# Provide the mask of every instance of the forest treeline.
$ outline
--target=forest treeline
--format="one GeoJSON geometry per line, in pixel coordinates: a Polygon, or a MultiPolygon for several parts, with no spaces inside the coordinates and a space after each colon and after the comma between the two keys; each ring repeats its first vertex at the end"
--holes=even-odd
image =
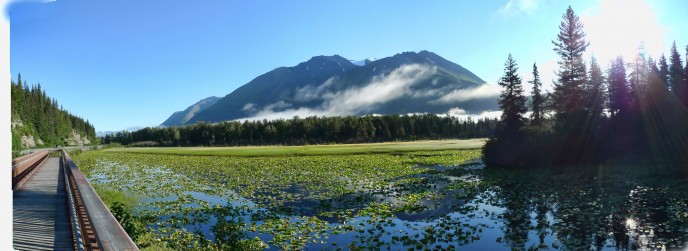
{"type": "MultiPolygon", "coordinates": [[[[684,66],[675,42],[667,59],[663,54],[657,61],[643,53],[641,44],[637,55],[628,61],[619,56],[610,62],[606,73],[593,56],[587,65],[583,55],[590,42],[586,41],[583,25],[570,6],[563,16],[559,32],[553,41],[554,50],[560,57],[553,93],[541,93],[541,83],[537,66],[533,64],[531,102],[527,104],[516,61],[509,55],[499,84],[504,88],[498,103],[503,112],[494,135],[483,148],[483,159],[488,166],[517,167],[559,164],[640,163],[688,164],[688,63],[684,66]],[[524,117],[528,110],[532,111],[530,118],[524,117]]],[[[685,56],[688,61],[688,45],[685,56]]]]}
{"type": "Polygon", "coordinates": [[[432,139],[465,138],[491,137],[497,123],[497,119],[462,120],[452,116],[440,116],[429,114],[421,115],[392,115],[372,116],[320,117],[314,116],[303,118],[296,117],[289,119],[246,121],[230,121],[211,124],[202,122],[182,127],[150,127],[131,132],[125,131],[107,135],[101,138],[102,144],[119,143],[124,145],[141,146],[235,146],[258,145],[295,145],[341,143],[354,143],[432,139]]]}
{"type": "Polygon", "coordinates": [[[18,74],[16,82],[11,80],[11,118],[12,150],[15,152],[22,149],[22,144],[31,146],[33,143],[35,147],[53,147],[56,145],[68,145],[68,143],[83,142],[83,136],[91,142],[96,142],[95,127],[86,120],[70,113],[60,106],[54,98],[50,98],[41,87],[40,83],[29,85],[22,78],[21,74],[18,74]],[[73,134],[75,133],[79,135],[79,139],[73,134]]]}

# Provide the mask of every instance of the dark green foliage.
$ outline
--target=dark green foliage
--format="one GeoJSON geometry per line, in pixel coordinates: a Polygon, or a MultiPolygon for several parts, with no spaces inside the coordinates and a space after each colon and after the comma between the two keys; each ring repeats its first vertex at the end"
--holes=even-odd
{"type": "Polygon", "coordinates": [[[138,236],[140,233],[136,226],[135,220],[128,209],[125,209],[125,207],[122,203],[118,202],[114,202],[109,208],[113,215],[128,234],[132,236],[138,236]]]}
{"type": "Polygon", "coordinates": [[[582,151],[581,146],[588,144],[594,132],[589,122],[589,111],[585,109],[591,107],[586,103],[590,101],[586,66],[583,59],[583,54],[589,44],[585,39],[585,33],[581,22],[570,6],[569,6],[562,18],[559,28],[560,30],[555,41],[551,42],[555,45],[554,50],[559,56],[559,69],[557,73],[558,78],[555,83],[552,98],[553,109],[555,113],[554,135],[558,138],[561,148],[558,154],[560,159],[569,159],[564,162],[572,161],[576,162],[583,158],[588,158],[588,150],[582,151]]]}
{"type": "Polygon", "coordinates": [[[555,45],[554,50],[559,56],[559,69],[557,73],[558,79],[554,86],[553,101],[555,116],[555,122],[554,133],[561,145],[557,157],[565,162],[577,162],[585,158],[589,158],[590,149],[582,149],[583,146],[589,144],[595,132],[590,122],[590,109],[594,105],[588,104],[591,100],[590,90],[586,67],[582,56],[589,44],[585,39],[585,34],[582,23],[571,7],[569,6],[562,18],[556,40],[551,42],[555,45]]]}
{"type": "Polygon", "coordinates": [[[531,110],[532,110],[531,119],[531,125],[538,127],[542,125],[543,116],[544,112],[544,98],[541,93],[542,82],[541,82],[538,70],[536,65],[534,62],[533,67],[533,80],[528,82],[534,85],[531,93],[532,97],[531,110]]]}
{"type": "Polygon", "coordinates": [[[681,57],[677,50],[676,43],[674,42],[671,49],[670,54],[670,61],[668,73],[669,73],[668,78],[670,88],[674,95],[679,96],[682,90],[683,80],[683,69],[681,57]]]}
{"type": "Polygon", "coordinates": [[[662,55],[659,60],[659,77],[666,86],[670,89],[669,78],[669,67],[667,63],[666,58],[664,55],[662,55]]]}
{"type": "Polygon", "coordinates": [[[609,71],[609,82],[608,89],[609,87],[610,110],[612,118],[626,114],[630,112],[631,103],[629,85],[626,76],[626,69],[622,57],[617,57],[615,61],[613,62],[609,71]]]}
{"type": "Polygon", "coordinates": [[[510,53],[505,64],[504,75],[497,83],[505,89],[500,96],[499,103],[501,110],[503,111],[496,135],[496,137],[511,136],[519,134],[525,123],[524,115],[527,110],[525,104],[526,100],[523,94],[523,90],[520,76],[517,73],[518,68],[510,53]]]}
{"type": "Polygon", "coordinates": [[[163,146],[232,146],[255,145],[298,145],[340,143],[355,143],[406,140],[490,137],[496,126],[496,119],[466,120],[460,120],[454,117],[442,117],[431,114],[405,116],[393,115],[376,116],[318,117],[295,118],[286,120],[282,119],[267,121],[232,121],[210,124],[202,122],[188,126],[163,128],[146,128],[132,132],[121,132],[106,136],[101,139],[102,144],[107,144],[115,142],[127,145],[152,146],[153,144],[163,146]]]}
{"type": "Polygon", "coordinates": [[[554,42],[555,50],[561,57],[558,81],[555,85],[552,108],[556,115],[553,121],[545,120],[546,125],[554,121],[554,127],[529,127],[517,134],[499,134],[499,126],[495,137],[489,140],[483,149],[483,159],[486,165],[508,167],[537,166],[555,166],[624,163],[673,164],[688,164],[688,114],[686,103],[681,103],[688,101],[688,88],[684,88],[683,75],[683,66],[674,44],[668,66],[665,58],[661,56],[658,67],[652,58],[645,59],[640,53],[629,65],[630,74],[623,59],[619,57],[612,61],[606,80],[597,62],[593,57],[588,75],[580,74],[587,68],[580,57],[587,46],[580,22],[569,7],[560,26],[558,41],[554,42]],[[606,81],[608,92],[603,88],[606,81]]]}
{"type": "Polygon", "coordinates": [[[36,139],[40,139],[43,143],[36,146],[53,147],[56,145],[66,145],[64,141],[71,136],[73,131],[88,138],[92,142],[96,141],[95,128],[88,121],[73,115],[60,107],[55,99],[48,97],[44,90],[41,89],[40,83],[29,87],[19,74],[17,78],[17,82],[11,82],[11,117],[13,125],[12,132],[12,148],[14,152],[21,148],[21,136],[32,136],[36,139]]]}
{"type": "Polygon", "coordinates": [[[603,115],[603,111],[605,103],[606,98],[606,94],[604,86],[605,80],[603,73],[595,57],[591,61],[587,96],[586,105],[586,109],[592,121],[598,121],[602,119],[603,115]]]}
{"type": "Polygon", "coordinates": [[[551,41],[555,46],[554,51],[561,57],[558,63],[560,67],[557,73],[558,79],[555,85],[553,96],[556,114],[558,123],[563,123],[579,115],[584,108],[585,97],[586,69],[582,56],[589,43],[584,40],[585,34],[583,31],[583,26],[579,19],[570,6],[569,6],[559,27],[560,31],[556,41],[551,41]]]}
{"type": "Polygon", "coordinates": [[[685,66],[683,71],[684,75],[683,82],[683,90],[681,98],[682,101],[684,106],[687,108],[688,108],[688,46],[686,46],[686,59],[685,66]]]}
{"type": "Polygon", "coordinates": [[[521,80],[517,73],[518,67],[510,54],[504,66],[504,74],[498,84],[504,88],[500,96],[499,105],[503,112],[495,133],[486,144],[483,149],[483,159],[491,165],[502,166],[510,165],[519,166],[523,165],[529,150],[524,147],[526,143],[523,130],[525,123],[524,115],[527,110],[525,105],[525,101],[521,80]]]}

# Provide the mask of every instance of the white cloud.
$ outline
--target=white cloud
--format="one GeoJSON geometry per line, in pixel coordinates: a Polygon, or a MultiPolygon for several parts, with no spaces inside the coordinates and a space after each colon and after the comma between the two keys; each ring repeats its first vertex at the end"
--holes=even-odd
{"type": "Polygon", "coordinates": [[[461,120],[467,120],[469,117],[473,120],[488,118],[500,118],[502,114],[502,111],[484,111],[479,114],[468,114],[465,110],[458,107],[454,107],[456,108],[451,108],[446,114],[442,114],[439,116],[444,116],[449,115],[449,116],[458,118],[461,120]]]}
{"type": "Polygon", "coordinates": [[[328,79],[322,84],[318,86],[309,85],[299,88],[295,91],[294,100],[304,102],[320,99],[324,92],[339,78],[335,76],[328,79]]]}
{"type": "Polygon", "coordinates": [[[463,109],[456,107],[455,108],[451,108],[447,113],[449,116],[453,116],[453,117],[465,115],[468,113],[463,109]]]}
{"type": "Polygon", "coordinates": [[[252,103],[248,103],[243,106],[242,110],[245,111],[251,112],[256,110],[255,105],[252,103]]]}
{"type": "Polygon", "coordinates": [[[412,85],[426,79],[434,74],[437,70],[435,66],[431,67],[426,65],[414,64],[409,65],[404,65],[391,72],[386,76],[380,76],[374,77],[371,83],[360,88],[351,88],[341,92],[333,93],[327,93],[323,96],[326,98],[325,106],[326,110],[336,115],[349,114],[359,111],[372,108],[376,105],[388,102],[388,101],[400,98],[411,91],[408,90],[412,85]]]}
{"type": "MultiPolygon", "coordinates": [[[[342,91],[332,92],[326,92],[327,88],[337,79],[329,79],[318,87],[310,86],[300,87],[294,95],[301,100],[312,100],[314,97],[306,92],[310,91],[322,94],[317,97],[325,100],[318,108],[304,108],[304,107],[285,109],[291,107],[291,105],[283,101],[267,105],[250,117],[239,120],[258,120],[267,119],[290,118],[294,116],[335,116],[350,115],[368,111],[377,105],[385,103],[389,101],[401,98],[411,93],[410,87],[426,79],[434,74],[437,70],[435,66],[430,66],[418,64],[412,64],[408,65],[404,65],[383,76],[374,77],[369,83],[361,87],[353,87],[342,91]]],[[[244,110],[248,111],[256,108],[251,104],[244,105],[244,110]]]]}
{"type": "Polygon", "coordinates": [[[457,102],[461,102],[470,100],[475,99],[480,99],[494,97],[499,95],[501,91],[501,87],[496,84],[485,84],[476,87],[464,89],[458,89],[451,92],[441,97],[437,100],[432,102],[438,104],[445,104],[457,102]]]}
{"type": "Polygon", "coordinates": [[[280,101],[268,105],[264,107],[264,110],[269,110],[271,111],[276,110],[280,110],[284,109],[289,108],[292,106],[291,104],[280,100],[280,101]]]}
{"type": "Polygon", "coordinates": [[[294,109],[289,109],[282,111],[263,110],[257,113],[250,117],[239,119],[237,119],[241,121],[246,120],[250,121],[268,119],[266,120],[287,119],[292,118],[295,116],[305,117],[312,116],[328,116],[331,114],[327,114],[323,111],[319,109],[313,109],[301,107],[294,109]]]}
{"type": "Polygon", "coordinates": [[[524,12],[528,12],[529,13],[537,9],[541,4],[540,0],[510,0],[500,9],[499,13],[506,15],[511,15],[524,12]]]}

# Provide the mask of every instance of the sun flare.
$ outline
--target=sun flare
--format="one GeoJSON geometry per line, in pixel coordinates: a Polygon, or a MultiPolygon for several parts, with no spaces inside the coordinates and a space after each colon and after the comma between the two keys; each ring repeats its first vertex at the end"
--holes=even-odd
{"type": "Polygon", "coordinates": [[[639,52],[656,59],[665,51],[664,38],[664,29],[657,19],[657,16],[651,6],[645,0],[602,0],[596,8],[588,12],[583,14],[581,18],[584,24],[584,28],[588,36],[588,41],[591,41],[589,49],[593,56],[597,57],[599,62],[605,64],[616,57],[621,56],[627,60],[632,60],[639,52]]]}

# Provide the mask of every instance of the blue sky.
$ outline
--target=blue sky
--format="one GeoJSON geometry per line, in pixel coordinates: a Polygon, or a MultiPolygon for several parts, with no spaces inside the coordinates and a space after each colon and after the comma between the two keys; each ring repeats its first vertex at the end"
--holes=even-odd
{"type": "Polygon", "coordinates": [[[14,80],[18,72],[31,84],[39,82],[46,92],[72,113],[87,119],[101,132],[161,124],[173,111],[181,110],[201,99],[210,96],[223,96],[261,74],[281,66],[293,66],[314,56],[337,54],[352,60],[387,57],[405,51],[429,50],[463,66],[492,84],[501,76],[504,60],[510,52],[520,65],[522,78],[529,80],[532,62],[538,62],[545,84],[549,85],[556,63],[551,41],[556,35],[561,16],[570,4],[583,20],[591,45],[588,53],[604,63],[617,54],[630,55],[642,40],[649,54],[656,58],[660,53],[668,51],[672,41],[676,41],[682,55],[688,42],[687,1],[646,1],[640,0],[564,1],[516,0],[490,1],[156,1],[106,1],[59,0],[51,2],[19,1],[5,6],[10,20],[10,70],[14,80]]]}

